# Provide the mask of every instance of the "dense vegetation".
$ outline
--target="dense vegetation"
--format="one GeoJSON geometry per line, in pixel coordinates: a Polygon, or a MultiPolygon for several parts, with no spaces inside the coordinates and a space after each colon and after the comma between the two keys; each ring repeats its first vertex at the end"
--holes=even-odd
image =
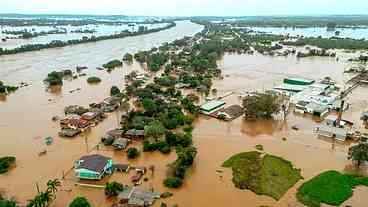
{"type": "Polygon", "coordinates": [[[278,97],[271,94],[259,93],[247,97],[243,99],[243,104],[245,116],[246,119],[267,119],[271,118],[273,114],[278,113],[281,107],[280,102],[278,97]]]}
{"type": "Polygon", "coordinates": [[[1,157],[0,160],[0,174],[7,172],[11,166],[15,164],[16,158],[14,157],[8,156],[6,157],[1,157]]]}
{"type": "Polygon", "coordinates": [[[254,152],[247,152],[234,155],[223,163],[223,167],[232,168],[233,174],[233,182],[237,188],[244,189],[248,189],[260,195],[267,195],[277,200],[279,200],[286,192],[290,188],[299,180],[301,179],[300,170],[294,168],[291,162],[275,156],[267,154],[263,156],[260,152],[252,151],[254,152]]]}
{"type": "Polygon", "coordinates": [[[173,22],[172,22],[167,25],[167,26],[160,28],[151,29],[142,31],[134,32],[124,31],[120,33],[116,34],[107,35],[101,36],[83,37],[82,39],[71,40],[65,41],[56,40],[49,42],[51,43],[43,44],[33,44],[23,45],[19,47],[12,49],[8,49],[0,48],[0,56],[2,55],[15,54],[24,52],[35,51],[50,48],[57,48],[72,45],[85,43],[94,42],[111,39],[122,38],[131,36],[135,36],[145,34],[157,32],[159,31],[168,29],[173,27],[177,25],[173,22]]]}
{"type": "Polygon", "coordinates": [[[349,16],[337,15],[339,16],[317,16],[313,17],[309,16],[268,16],[246,17],[239,17],[238,21],[232,22],[228,22],[235,24],[233,25],[242,26],[267,27],[291,27],[296,28],[296,27],[300,28],[315,27],[325,27],[331,29],[337,28],[354,27],[368,26],[368,17],[363,15],[349,16]]]}
{"type": "Polygon", "coordinates": [[[309,45],[316,46],[323,49],[341,49],[360,50],[367,50],[368,48],[368,40],[361,39],[361,40],[346,38],[335,38],[337,37],[330,38],[314,37],[311,37],[307,38],[300,38],[295,41],[283,41],[282,44],[294,46],[302,46],[309,45]]]}
{"type": "Polygon", "coordinates": [[[298,189],[297,196],[298,200],[308,207],[319,207],[322,203],[334,206],[339,206],[345,201],[353,195],[353,189],[357,186],[361,185],[368,186],[368,178],[355,177],[351,175],[342,174],[336,171],[326,171],[306,182],[298,189]]]}

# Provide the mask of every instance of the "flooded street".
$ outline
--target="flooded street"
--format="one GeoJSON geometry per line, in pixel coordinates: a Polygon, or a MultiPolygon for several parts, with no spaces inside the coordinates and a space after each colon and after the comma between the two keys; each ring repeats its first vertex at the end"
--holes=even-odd
{"type": "MultiPolygon", "coordinates": [[[[111,202],[106,200],[102,189],[88,188],[76,186],[73,171],[68,171],[79,157],[91,151],[113,157],[115,163],[129,163],[135,166],[144,166],[155,165],[155,175],[148,174],[149,181],[143,183],[144,188],[153,188],[160,192],[169,191],[162,184],[166,174],[167,165],[176,159],[175,152],[165,156],[158,152],[152,153],[143,153],[141,157],[134,161],[127,161],[125,154],[106,148],[93,149],[107,130],[117,128],[119,121],[119,112],[113,113],[85,136],[69,139],[59,138],[57,134],[59,126],[57,122],[52,122],[51,118],[56,115],[62,116],[64,107],[72,104],[85,105],[102,100],[109,95],[110,87],[117,84],[121,89],[124,85],[124,75],[134,70],[142,70],[139,64],[126,65],[111,72],[99,71],[95,68],[115,58],[121,59],[126,52],[134,53],[140,50],[146,50],[185,36],[192,36],[204,27],[186,21],[177,23],[177,27],[151,34],[60,48],[0,57],[0,79],[9,84],[17,84],[23,81],[32,85],[22,88],[0,101],[0,156],[14,155],[17,159],[17,167],[0,176],[0,191],[6,191],[9,196],[13,196],[23,204],[36,194],[36,182],[43,188],[48,179],[61,178],[64,172],[66,177],[55,201],[51,206],[64,207],[76,196],[83,195],[96,207],[110,206],[111,202]],[[42,81],[50,71],[73,68],[77,65],[88,66],[87,76],[70,81],[65,81],[61,91],[47,92],[42,81]],[[99,85],[87,85],[86,78],[95,74],[103,80],[99,85]],[[55,137],[54,142],[51,146],[44,145],[43,138],[48,136],[55,137]],[[47,148],[47,155],[39,157],[38,153],[47,148]],[[68,92],[81,87],[80,91],[70,93],[68,92]]],[[[276,207],[297,207],[302,205],[297,202],[295,197],[296,189],[306,180],[324,171],[333,169],[342,171],[352,164],[347,159],[348,144],[336,143],[318,138],[313,131],[317,122],[310,117],[290,113],[285,121],[267,121],[247,122],[240,118],[230,122],[224,122],[204,117],[197,119],[193,133],[193,140],[198,152],[194,165],[189,171],[182,188],[172,191],[174,196],[163,201],[171,205],[187,206],[236,207],[266,205],[276,207]],[[262,144],[266,152],[290,160],[296,168],[300,168],[303,179],[286,193],[279,202],[265,196],[259,196],[250,191],[243,191],[235,188],[232,182],[231,170],[221,168],[222,163],[229,157],[240,152],[255,150],[257,144],[262,144]],[[301,128],[297,131],[290,129],[295,123],[301,128]]],[[[284,77],[300,77],[318,79],[329,76],[341,84],[349,78],[342,73],[348,64],[343,61],[338,62],[335,58],[318,57],[298,59],[293,56],[287,57],[274,57],[259,55],[244,55],[226,54],[219,64],[225,79],[213,81],[219,95],[229,92],[238,92],[242,90],[266,90],[280,83],[284,77]]],[[[368,103],[368,88],[358,87],[348,98],[348,102],[352,104],[352,109],[346,112],[346,117],[358,123],[360,112],[368,103]]],[[[358,188],[355,195],[345,203],[355,207],[359,207],[368,202],[368,190],[363,188],[358,188]]],[[[129,184],[129,176],[116,172],[110,179],[129,184]]],[[[236,94],[225,99],[228,104],[240,104],[236,94]]],[[[140,149],[142,144],[135,143],[140,149]]],[[[160,202],[156,202],[155,206],[159,206],[160,202]]]]}

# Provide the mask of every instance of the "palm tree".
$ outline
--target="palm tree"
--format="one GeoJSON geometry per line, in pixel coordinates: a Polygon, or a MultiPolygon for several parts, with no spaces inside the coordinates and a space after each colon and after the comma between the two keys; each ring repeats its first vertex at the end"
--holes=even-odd
{"type": "Polygon", "coordinates": [[[46,207],[50,204],[53,199],[53,194],[49,191],[45,191],[47,192],[40,192],[37,197],[40,197],[37,199],[39,199],[41,206],[42,207],[46,207]]]}
{"type": "Polygon", "coordinates": [[[55,199],[56,197],[56,192],[58,191],[58,187],[62,186],[61,185],[61,182],[57,179],[53,179],[55,180],[49,180],[47,183],[47,192],[51,192],[53,195],[55,199]]]}

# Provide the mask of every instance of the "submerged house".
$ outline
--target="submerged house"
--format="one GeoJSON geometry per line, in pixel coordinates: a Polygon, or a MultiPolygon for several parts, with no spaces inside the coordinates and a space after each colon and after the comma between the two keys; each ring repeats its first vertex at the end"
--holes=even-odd
{"type": "Polygon", "coordinates": [[[226,103],[224,101],[218,100],[212,100],[214,101],[210,101],[204,104],[200,107],[200,110],[202,114],[209,115],[223,108],[223,107],[226,103]]]}
{"type": "Polygon", "coordinates": [[[75,176],[79,178],[80,179],[99,180],[103,178],[106,174],[111,174],[113,170],[113,162],[111,158],[96,154],[94,154],[90,155],[82,156],[79,160],[75,161],[75,176]]]}

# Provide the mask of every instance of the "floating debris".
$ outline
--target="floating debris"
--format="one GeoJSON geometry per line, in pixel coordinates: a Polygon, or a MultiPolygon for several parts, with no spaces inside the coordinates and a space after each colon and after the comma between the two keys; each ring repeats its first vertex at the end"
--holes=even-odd
{"type": "Polygon", "coordinates": [[[39,156],[43,156],[47,154],[47,150],[43,150],[39,152],[38,155],[39,156]]]}

